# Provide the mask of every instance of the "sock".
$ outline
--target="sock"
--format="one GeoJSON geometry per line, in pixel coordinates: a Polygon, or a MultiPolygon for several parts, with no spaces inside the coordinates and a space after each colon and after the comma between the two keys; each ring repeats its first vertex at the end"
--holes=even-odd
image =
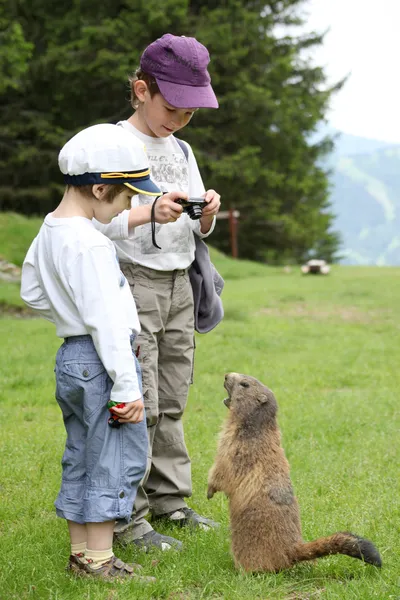
{"type": "Polygon", "coordinates": [[[87,561],[92,569],[96,570],[100,568],[113,557],[113,550],[111,547],[110,549],[98,551],[94,550],[87,549],[85,555],[87,561]]]}
{"type": "Polygon", "coordinates": [[[75,555],[76,556],[81,560],[85,562],[86,545],[86,541],[78,544],[71,544],[71,555],[75,555]]]}

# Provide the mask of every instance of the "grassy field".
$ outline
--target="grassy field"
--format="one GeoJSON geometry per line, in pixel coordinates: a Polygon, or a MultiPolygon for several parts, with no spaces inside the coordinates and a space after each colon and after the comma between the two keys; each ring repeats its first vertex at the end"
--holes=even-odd
{"type": "MultiPolygon", "coordinates": [[[[400,269],[336,267],[328,278],[302,277],[296,268],[289,273],[241,261],[233,261],[216,253],[212,255],[226,282],[223,294],[226,315],[224,322],[209,334],[197,337],[195,380],[185,418],[186,441],[191,453],[194,493],[189,505],[223,524],[218,531],[193,533],[169,528],[161,529],[185,541],[184,552],[142,554],[133,549],[117,549],[121,558],[143,563],[146,574],[155,574],[158,583],[144,587],[131,583],[118,585],[70,578],[64,571],[69,549],[65,524],[55,516],[53,505],[60,481],[60,463],[65,437],[60,412],[54,398],[53,362],[59,344],[51,324],[41,320],[15,318],[5,313],[0,320],[0,405],[2,410],[0,441],[0,599],[87,600],[145,599],[188,600],[212,599],[241,600],[287,600],[400,599],[400,485],[399,481],[400,415],[398,392],[400,385],[400,269]],[[218,431],[225,417],[223,377],[230,370],[254,375],[273,389],[277,397],[284,446],[291,466],[292,478],[301,509],[304,539],[309,540],[338,531],[348,530],[372,539],[381,551],[384,565],[381,571],[345,556],[333,556],[275,575],[248,575],[235,571],[229,550],[227,500],[220,494],[206,501],[207,473],[214,459],[218,431]]],[[[0,285],[0,293],[12,304],[19,290],[0,285]]],[[[7,254],[10,261],[24,254],[16,246],[7,254]]]]}
{"type": "MultiPolygon", "coordinates": [[[[0,257],[4,257],[10,262],[20,267],[24,259],[27,250],[31,242],[37,233],[42,222],[41,218],[29,218],[13,213],[0,213],[0,257]]],[[[8,308],[8,312],[16,314],[27,313],[25,306],[19,295],[19,284],[8,282],[0,281],[0,314],[8,308]]]]}

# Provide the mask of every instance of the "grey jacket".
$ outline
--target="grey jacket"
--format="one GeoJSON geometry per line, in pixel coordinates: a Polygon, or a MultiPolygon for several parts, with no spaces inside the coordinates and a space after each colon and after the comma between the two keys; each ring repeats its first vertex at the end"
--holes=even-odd
{"type": "Polygon", "coordinates": [[[220,297],[224,286],[224,281],[211,262],[209,254],[208,248],[204,241],[195,235],[196,250],[195,251],[195,258],[189,270],[189,275],[193,291],[194,303],[195,330],[200,333],[207,333],[217,326],[224,316],[222,301],[220,297]]]}
{"type": "MultiPolygon", "coordinates": [[[[196,245],[195,254],[195,258],[189,270],[189,275],[193,291],[194,303],[195,330],[200,333],[207,333],[217,326],[224,316],[223,306],[220,297],[224,285],[224,281],[211,262],[207,245],[199,237],[195,235],[195,241],[196,245]]],[[[175,138],[183,153],[188,162],[189,151],[185,142],[175,136],[175,138]]]]}

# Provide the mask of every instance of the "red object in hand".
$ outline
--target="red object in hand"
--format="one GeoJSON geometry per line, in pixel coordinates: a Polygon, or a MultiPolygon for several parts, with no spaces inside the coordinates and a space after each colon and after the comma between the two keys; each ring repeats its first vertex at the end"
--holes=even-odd
{"type": "Polygon", "coordinates": [[[118,422],[118,415],[114,414],[113,412],[113,408],[123,408],[127,405],[124,403],[117,403],[113,401],[110,400],[107,404],[107,408],[108,408],[111,414],[111,416],[108,420],[109,427],[118,428],[122,425],[118,422]]]}

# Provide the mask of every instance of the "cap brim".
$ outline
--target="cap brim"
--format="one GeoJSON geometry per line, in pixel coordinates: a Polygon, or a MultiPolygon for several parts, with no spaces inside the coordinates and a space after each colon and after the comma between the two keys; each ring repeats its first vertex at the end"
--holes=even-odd
{"type": "Polygon", "coordinates": [[[165,81],[158,78],[155,78],[162,95],[171,106],[178,108],[212,108],[217,109],[219,106],[216,96],[210,84],[203,86],[192,86],[179,84],[165,81]]]}
{"type": "Polygon", "coordinates": [[[147,179],[139,182],[138,181],[124,182],[124,185],[137,193],[152,196],[161,196],[162,192],[155,184],[151,179],[147,179]]]}

